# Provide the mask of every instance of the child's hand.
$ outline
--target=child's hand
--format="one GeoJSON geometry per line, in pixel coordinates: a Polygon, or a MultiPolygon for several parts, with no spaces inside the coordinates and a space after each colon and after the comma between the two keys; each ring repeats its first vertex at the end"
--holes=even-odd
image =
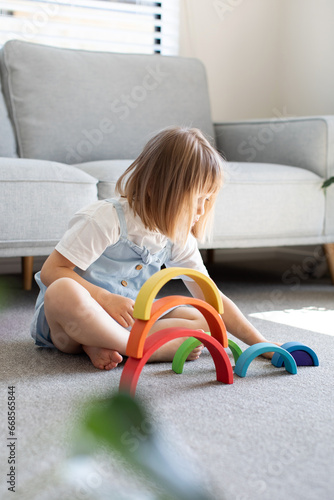
{"type": "Polygon", "coordinates": [[[121,325],[125,328],[127,328],[133,325],[134,321],[133,315],[134,303],[132,299],[108,292],[104,289],[103,298],[100,303],[107,313],[121,325]]]}

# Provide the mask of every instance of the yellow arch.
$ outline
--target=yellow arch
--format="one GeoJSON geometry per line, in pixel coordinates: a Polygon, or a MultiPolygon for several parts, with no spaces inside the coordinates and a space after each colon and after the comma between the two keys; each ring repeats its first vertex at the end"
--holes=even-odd
{"type": "Polygon", "coordinates": [[[175,277],[184,275],[192,278],[200,287],[205,297],[205,301],[214,307],[218,313],[222,314],[224,311],[220,294],[214,282],[208,277],[199,271],[186,268],[175,267],[171,268],[167,268],[157,272],[146,281],[138,293],[134,307],[134,317],[143,320],[149,320],[150,318],[153,301],[160,289],[170,280],[175,277]]]}

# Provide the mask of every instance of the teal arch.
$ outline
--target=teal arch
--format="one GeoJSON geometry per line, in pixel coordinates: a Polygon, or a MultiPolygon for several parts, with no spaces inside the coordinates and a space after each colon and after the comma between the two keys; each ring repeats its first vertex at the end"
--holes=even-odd
{"type": "Polygon", "coordinates": [[[294,359],[290,353],[284,349],[274,344],[268,342],[264,342],[255,344],[246,349],[239,357],[237,361],[234,369],[234,373],[241,377],[245,377],[249,366],[252,361],[258,356],[264,353],[269,352],[277,352],[281,355],[284,360],[285,367],[288,372],[292,374],[297,374],[297,367],[296,363],[294,359]]]}

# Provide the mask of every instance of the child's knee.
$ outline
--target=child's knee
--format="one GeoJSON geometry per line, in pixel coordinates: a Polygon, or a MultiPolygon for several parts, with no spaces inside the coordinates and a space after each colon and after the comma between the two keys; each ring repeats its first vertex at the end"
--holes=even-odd
{"type": "Polygon", "coordinates": [[[208,325],[206,320],[202,313],[197,309],[194,307],[184,307],[182,312],[183,312],[185,319],[189,320],[191,322],[191,326],[195,329],[202,329],[206,331],[208,329],[208,325]]]}
{"type": "Polygon", "coordinates": [[[196,325],[196,329],[202,329],[205,331],[209,330],[208,324],[205,318],[201,312],[196,309],[194,320],[194,322],[196,325]]]}
{"type": "Polygon", "coordinates": [[[72,279],[67,277],[62,277],[53,282],[47,289],[45,293],[44,302],[47,308],[51,306],[54,308],[60,307],[58,308],[62,309],[68,305],[74,306],[73,303],[80,301],[80,297],[85,297],[87,294],[89,297],[89,292],[82,287],[79,283],[72,279]]]}

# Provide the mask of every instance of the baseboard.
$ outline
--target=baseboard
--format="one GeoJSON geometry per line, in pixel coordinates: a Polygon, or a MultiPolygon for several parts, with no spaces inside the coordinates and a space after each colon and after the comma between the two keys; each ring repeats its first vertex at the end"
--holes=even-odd
{"type": "MultiPolygon", "coordinates": [[[[5,257],[0,259],[0,275],[13,274],[20,274],[22,270],[21,257],[5,257]]],[[[36,272],[40,270],[46,258],[45,256],[38,256],[34,258],[34,262],[33,271],[36,272]]]]}
{"type": "MultiPolygon", "coordinates": [[[[314,255],[316,249],[322,246],[318,245],[316,246],[276,247],[246,248],[226,249],[214,249],[214,262],[249,262],[260,261],[266,259],[276,258],[280,260],[288,260],[294,257],[298,257],[302,258],[314,255]]],[[[206,260],[206,250],[200,250],[204,260],[206,260]]]]}
{"type": "MultiPolygon", "coordinates": [[[[270,258],[277,258],[281,260],[288,259],[293,256],[300,256],[301,259],[308,256],[312,256],[319,245],[317,246],[284,247],[249,248],[235,249],[216,249],[214,253],[215,254],[214,261],[217,262],[250,262],[259,261],[270,258]]],[[[5,257],[0,259],[0,275],[11,274],[17,274],[21,273],[21,257],[5,257]]],[[[40,270],[47,256],[38,256],[34,258],[34,273],[40,270]]],[[[200,250],[205,262],[206,259],[206,250],[200,250]]]]}

